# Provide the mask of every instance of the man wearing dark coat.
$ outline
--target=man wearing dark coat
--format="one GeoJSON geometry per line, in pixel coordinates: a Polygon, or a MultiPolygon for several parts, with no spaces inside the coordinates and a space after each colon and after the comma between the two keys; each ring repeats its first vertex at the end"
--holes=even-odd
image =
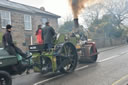
{"type": "Polygon", "coordinates": [[[44,30],[42,32],[43,40],[44,38],[44,43],[46,50],[48,47],[48,49],[52,48],[53,44],[53,38],[55,34],[55,29],[54,31],[53,27],[50,26],[49,22],[47,22],[46,21],[45,26],[42,30],[44,30]]]}
{"type": "Polygon", "coordinates": [[[7,25],[6,27],[6,31],[4,35],[3,36],[2,43],[3,41],[4,49],[11,55],[16,55],[16,52],[14,48],[13,49],[14,45],[12,37],[11,32],[12,25],[11,27],[11,25],[7,25]]]}
{"type": "Polygon", "coordinates": [[[2,43],[3,41],[4,49],[11,55],[15,55],[19,54],[23,57],[25,57],[23,58],[27,57],[27,55],[21,51],[18,47],[16,47],[13,41],[13,39],[11,34],[12,28],[11,30],[12,26],[11,25],[7,25],[6,27],[6,31],[4,35],[3,36],[2,43]]]}

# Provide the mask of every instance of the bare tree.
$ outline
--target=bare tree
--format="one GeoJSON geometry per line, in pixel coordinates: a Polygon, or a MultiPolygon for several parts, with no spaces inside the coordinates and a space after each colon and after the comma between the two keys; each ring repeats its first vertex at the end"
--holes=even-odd
{"type": "Polygon", "coordinates": [[[103,3],[96,4],[90,7],[85,8],[85,10],[83,14],[82,15],[83,19],[84,17],[84,24],[88,25],[86,26],[89,27],[94,20],[101,18],[104,14],[108,14],[112,16],[113,18],[113,25],[114,25],[119,28],[121,29],[121,25],[122,26],[126,27],[126,23],[125,23],[128,18],[128,1],[126,0],[121,0],[117,1],[113,0],[107,0],[103,3]]]}
{"type": "Polygon", "coordinates": [[[102,12],[103,8],[102,10],[103,4],[99,3],[101,4],[96,4],[90,7],[86,7],[82,15],[84,21],[84,25],[85,23],[88,28],[93,22],[93,21],[98,19],[102,16],[102,12]]]}
{"type": "Polygon", "coordinates": [[[128,5],[127,0],[123,0],[117,1],[116,2],[112,0],[104,3],[104,7],[107,11],[107,13],[111,15],[112,17],[113,15],[113,25],[114,25],[120,29],[121,29],[122,26],[126,27],[125,24],[126,26],[125,21],[126,20],[128,19],[128,5]]]}

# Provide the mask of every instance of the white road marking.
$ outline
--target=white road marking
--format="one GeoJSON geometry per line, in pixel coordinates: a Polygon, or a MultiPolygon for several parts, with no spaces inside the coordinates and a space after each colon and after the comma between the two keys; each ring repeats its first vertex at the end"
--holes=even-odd
{"type": "Polygon", "coordinates": [[[58,78],[64,75],[65,74],[61,74],[61,75],[56,76],[42,81],[38,82],[32,85],[38,85],[45,82],[58,78]]]}
{"type": "MultiPolygon", "coordinates": [[[[42,83],[44,83],[51,80],[58,78],[62,76],[64,76],[64,74],[63,74],[56,76],[42,81],[41,81],[34,84],[32,85],[38,85],[42,83]]],[[[75,71],[78,71],[88,67],[88,65],[86,65],[82,67],[76,69],[75,71]]]]}
{"type": "Polygon", "coordinates": [[[121,55],[116,55],[111,57],[98,61],[99,63],[107,61],[117,57],[121,55]]]}
{"type": "Polygon", "coordinates": [[[75,71],[78,71],[83,69],[89,67],[89,65],[86,65],[82,67],[76,69],[75,71]]]}
{"type": "Polygon", "coordinates": [[[118,57],[124,54],[128,54],[128,51],[124,51],[126,52],[121,52],[120,54],[116,55],[113,56],[102,60],[98,61],[99,63],[110,60],[114,58],[118,57]]]}
{"type": "Polygon", "coordinates": [[[120,53],[121,55],[124,54],[128,53],[128,51],[127,51],[120,53]]]}
{"type": "MultiPolygon", "coordinates": [[[[112,59],[118,57],[123,54],[128,54],[128,51],[124,51],[126,52],[123,52],[117,55],[115,55],[111,57],[104,59],[100,61],[99,62],[99,63],[107,61],[112,59]]],[[[65,75],[63,74],[60,75],[47,79],[44,80],[36,83],[32,85],[38,85],[46,82],[60,77],[65,75]]],[[[88,65],[86,65],[82,67],[76,69],[75,71],[78,71],[86,68],[90,66],[88,65]]]]}

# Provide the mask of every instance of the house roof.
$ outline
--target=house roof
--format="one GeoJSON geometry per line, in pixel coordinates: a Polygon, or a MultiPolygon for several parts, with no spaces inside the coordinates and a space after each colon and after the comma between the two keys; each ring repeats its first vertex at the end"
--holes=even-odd
{"type": "Polygon", "coordinates": [[[23,11],[31,13],[37,13],[44,14],[52,16],[59,18],[61,17],[57,15],[46,11],[41,10],[38,8],[26,5],[14,2],[7,0],[0,0],[0,7],[10,8],[13,9],[21,11],[23,11]]]}

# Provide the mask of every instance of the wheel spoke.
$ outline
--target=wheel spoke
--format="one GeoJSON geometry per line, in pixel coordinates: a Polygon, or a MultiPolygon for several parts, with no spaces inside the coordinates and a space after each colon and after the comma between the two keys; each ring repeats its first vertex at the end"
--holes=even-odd
{"type": "Polygon", "coordinates": [[[65,43],[64,43],[61,50],[60,55],[61,56],[63,56],[61,58],[63,63],[64,62],[66,58],[67,60],[66,59],[67,63],[64,63],[66,64],[62,67],[61,71],[64,72],[71,72],[75,69],[77,62],[77,53],[75,48],[73,44],[69,42],[65,43]]]}

